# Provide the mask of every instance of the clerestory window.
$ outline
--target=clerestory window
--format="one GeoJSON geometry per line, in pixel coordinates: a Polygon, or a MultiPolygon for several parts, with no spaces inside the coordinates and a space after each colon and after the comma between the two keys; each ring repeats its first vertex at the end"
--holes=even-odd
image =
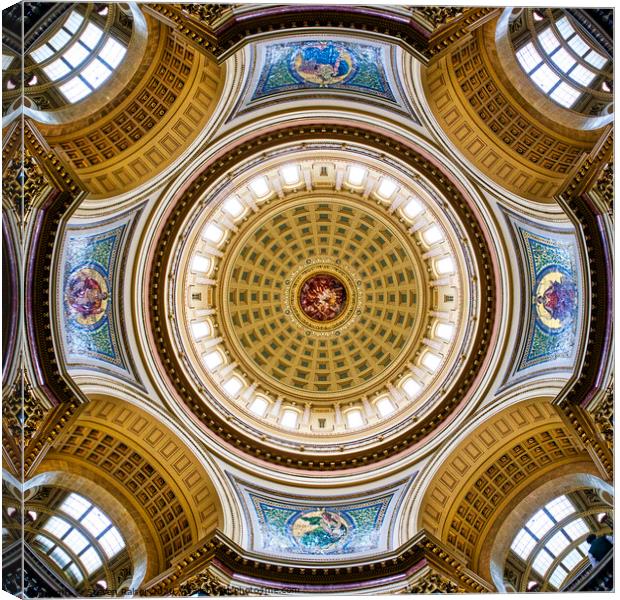
{"type": "Polygon", "coordinates": [[[513,539],[511,550],[528,566],[529,572],[534,574],[558,591],[570,575],[587,563],[588,545],[584,540],[591,531],[585,520],[578,514],[575,506],[568,497],[562,495],[548,503],[531,517],[513,539]]]}
{"type": "Polygon", "coordinates": [[[59,513],[51,517],[43,524],[34,540],[39,549],[53,561],[76,585],[88,580],[106,563],[126,547],[123,537],[104,512],[83,497],[75,493],[70,493],[58,508],[59,513]]]}

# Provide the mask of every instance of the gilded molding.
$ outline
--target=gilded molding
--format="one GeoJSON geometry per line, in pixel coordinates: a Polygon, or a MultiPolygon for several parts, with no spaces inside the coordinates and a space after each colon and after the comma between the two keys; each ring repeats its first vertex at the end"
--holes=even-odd
{"type": "MultiPolygon", "coordinates": [[[[185,597],[194,595],[199,591],[201,595],[214,596],[237,596],[248,595],[248,592],[240,588],[236,588],[222,583],[218,580],[207,570],[205,570],[189,579],[172,591],[172,595],[185,597]]],[[[256,590],[252,590],[253,595],[267,595],[265,594],[256,594],[256,590]]]]}
{"type": "Polygon", "coordinates": [[[601,400],[594,409],[594,421],[602,437],[605,441],[610,451],[613,452],[614,442],[614,396],[613,387],[610,386],[601,400]]]}
{"type": "Polygon", "coordinates": [[[601,140],[589,155],[584,156],[573,172],[572,176],[558,192],[557,196],[567,201],[588,191],[595,183],[599,177],[601,172],[611,159],[614,143],[614,129],[610,125],[606,134],[602,136],[601,140]]]}
{"type": "Polygon", "coordinates": [[[459,593],[466,593],[466,590],[455,583],[451,580],[437,573],[431,571],[407,586],[400,594],[436,594],[459,593]]]}
{"type": "Polygon", "coordinates": [[[579,405],[572,404],[567,398],[563,398],[556,405],[563,419],[573,430],[582,443],[601,472],[602,476],[608,481],[613,481],[613,455],[606,440],[603,439],[590,413],[579,405]]]}
{"type": "Polygon", "coordinates": [[[48,409],[43,406],[35,393],[23,369],[9,393],[3,398],[2,414],[10,433],[19,445],[22,440],[25,451],[37,433],[41,428],[48,409]]]}
{"type": "Polygon", "coordinates": [[[469,593],[491,592],[491,586],[466,567],[463,562],[442,543],[431,535],[422,530],[411,540],[389,555],[375,560],[316,564],[274,564],[257,554],[246,552],[218,531],[210,540],[191,552],[160,577],[146,584],[141,593],[148,596],[181,595],[182,591],[197,591],[203,584],[207,590],[214,589],[214,595],[219,595],[232,588],[232,595],[244,595],[247,591],[261,595],[261,590],[271,593],[292,591],[301,592],[329,592],[350,590],[369,585],[381,585],[384,578],[407,580],[414,579],[414,587],[416,575],[428,568],[437,576],[428,583],[469,593]],[[232,581],[243,581],[243,585],[236,586],[219,582],[213,575],[213,571],[223,572],[232,581]]]}
{"type": "Polygon", "coordinates": [[[428,52],[431,58],[445,51],[449,50],[500,11],[492,7],[465,8],[459,7],[426,7],[419,10],[431,12],[435,26],[435,30],[428,43],[428,52]]]}
{"type": "Polygon", "coordinates": [[[209,10],[210,6],[216,7],[221,5],[193,5],[163,4],[154,3],[144,6],[148,10],[161,16],[174,27],[177,31],[194,44],[211,55],[216,54],[217,46],[217,39],[213,34],[211,28],[212,20],[202,21],[202,17],[198,16],[202,13],[206,16],[217,13],[217,9],[209,10]],[[192,11],[185,9],[189,6],[194,8],[192,11]],[[198,18],[187,18],[188,14],[198,18]]]}

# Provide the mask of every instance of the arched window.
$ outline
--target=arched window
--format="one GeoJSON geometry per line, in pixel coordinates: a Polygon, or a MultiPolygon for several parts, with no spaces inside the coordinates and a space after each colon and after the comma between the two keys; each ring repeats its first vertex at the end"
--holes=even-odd
{"type": "Polygon", "coordinates": [[[23,105],[32,110],[49,111],[61,109],[84,100],[112,79],[112,74],[116,72],[124,82],[135,66],[122,64],[129,51],[141,38],[140,27],[134,26],[134,17],[138,12],[118,4],[89,3],[60,5],[52,25],[28,34],[23,56],[19,56],[9,45],[3,44],[3,115],[23,105]]]}
{"type": "Polygon", "coordinates": [[[106,33],[102,25],[85,19],[79,11],[73,9],[56,32],[44,42],[29,52],[30,58],[37,63],[47,79],[53,82],[58,82],[58,88],[67,101],[75,103],[89,95],[108,79],[121,62],[126,52],[126,46],[117,39],[110,32],[106,33]]]}
{"type": "Polygon", "coordinates": [[[536,86],[546,95],[560,106],[590,115],[604,113],[611,105],[612,100],[611,91],[613,75],[613,62],[603,47],[584,30],[580,26],[573,18],[563,11],[541,10],[525,10],[521,17],[527,26],[519,28],[512,38],[518,62],[536,86]]]}
{"type": "Polygon", "coordinates": [[[573,502],[567,496],[562,495],[549,502],[529,519],[513,539],[511,550],[520,560],[523,567],[523,573],[530,585],[539,584],[543,590],[558,590],[579,571],[589,564],[587,558],[589,547],[585,539],[593,531],[591,519],[597,517],[579,511],[573,502]]]}
{"type": "Polygon", "coordinates": [[[59,506],[55,514],[43,521],[33,539],[34,546],[45,555],[62,571],[68,576],[68,580],[78,587],[82,584],[100,576],[104,564],[118,555],[125,547],[125,542],[120,532],[103,511],[81,496],[75,493],[70,493],[59,506]]]}

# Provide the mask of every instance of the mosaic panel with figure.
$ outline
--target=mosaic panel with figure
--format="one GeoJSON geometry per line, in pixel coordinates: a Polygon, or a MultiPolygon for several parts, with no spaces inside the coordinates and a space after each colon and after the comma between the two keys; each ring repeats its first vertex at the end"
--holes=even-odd
{"type": "Polygon", "coordinates": [[[382,540],[381,530],[385,522],[386,511],[393,497],[391,494],[365,501],[343,505],[315,505],[283,503],[251,494],[252,503],[262,530],[263,550],[271,553],[284,554],[292,553],[309,555],[348,554],[377,550],[382,540]]]}
{"type": "Polygon", "coordinates": [[[63,295],[64,321],[66,352],[75,364],[75,358],[91,358],[126,369],[119,350],[118,336],[113,318],[113,274],[117,266],[119,246],[126,225],[111,230],[93,235],[69,235],[66,241],[66,251],[63,275],[63,295]]]}
{"type": "Polygon", "coordinates": [[[347,42],[320,40],[311,40],[272,44],[266,47],[264,61],[256,88],[252,100],[279,93],[294,90],[318,88],[347,90],[361,92],[393,101],[395,99],[386,76],[382,48],[373,45],[347,42]]]}
{"type": "Polygon", "coordinates": [[[556,239],[544,237],[520,228],[520,234],[525,246],[531,295],[531,309],[526,348],[519,365],[519,370],[538,364],[564,357],[569,358],[574,355],[577,332],[577,319],[579,307],[578,271],[573,244],[563,243],[556,239]]]}

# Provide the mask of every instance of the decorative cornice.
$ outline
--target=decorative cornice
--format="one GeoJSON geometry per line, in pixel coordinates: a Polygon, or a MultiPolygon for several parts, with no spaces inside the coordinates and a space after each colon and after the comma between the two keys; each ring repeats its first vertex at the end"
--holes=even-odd
{"type": "Polygon", "coordinates": [[[472,593],[491,592],[491,586],[471,571],[441,542],[425,531],[421,531],[411,540],[395,551],[376,559],[348,559],[338,556],[333,562],[316,564],[301,561],[289,562],[285,560],[265,557],[243,550],[219,531],[212,539],[192,552],[157,579],[146,584],[141,593],[148,596],[160,596],[172,593],[178,594],[185,590],[198,590],[202,584],[218,592],[229,589],[234,590],[234,594],[243,594],[245,590],[260,594],[261,589],[270,592],[293,590],[302,593],[330,593],[356,590],[401,582],[404,588],[421,585],[422,574],[426,568],[437,576],[431,580],[441,587],[472,593]]]}
{"type": "Polygon", "coordinates": [[[558,194],[559,199],[565,202],[570,200],[585,193],[592,188],[606,166],[610,161],[612,156],[614,143],[614,127],[610,125],[607,130],[601,137],[599,142],[595,148],[588,154],[584,156],[576,166],[570,179],[568,179],[558,194]]]}
{"type": "Polygon", "coordinates": [[[439,429],[471,391],[471,386],[486,359],[492,334],[496,304],[494,285],[493,261],[486,238],[466,199],[460,190],[430,158],[419,152],[402,140],[390,138],[385,135],[337,124],[309,124],[259,134],[216,158],[177,197],[171,204],[170,213],[154,249],[150,278],[150,290],[147,294],[154,344],[169,380],[182,403],[189,408],[205,427],[227,443],[262,460],[287,467],[324,471],[364,466],[383,460],[404,451],[439,429]],[[321,459],[291,450],[281,450],[265,444],[240,432],[192,391],[193,387],[184,374],[178,354],[169,338],[166,298],[160,291],[164,289],[165,266],[186,215],[193,205],[225,171],[250,156],[286,142],[311,140],[319,137],[346,143],[372,143],[376,150],[395,156],[430,179],[458,214],[467,231],[468,236],[475,242],[472,246],[483,286],[480,299],[480,323],[472,347],[477,349],[464,359],[465,363],[460,378],[452,384],[452,390],[426,418],[414,423],[399,436],[379,444],[371,451],[360,451],[338,456],[331,455],[321,459]]]}
{"type": "Polygon", "coordinates": [[[458,593],[466,593],[466,590],[455,583],[451,580],[437,573],[431,572],[426,574],[407,586],[401,593],[406,594],[435,594],[458,593]]]}
{"type": "Polygon", "coordinates": [[[591,197],[591,191],[605,167],[610,161],[613,149],[613,128],[611,127],[595,149],[583,159],[558,197],[558,201],[568,213],[575,216],[582,231],[589,268],[590,302],[590,314],[584,316],[584,322],[588,327],[583,354],[584,358],[576,378],[555,402],[564,421],[569,424],[580,438],[605,477],[609,480],[613,480],[613,455],[588,408],[597,398],[606,385],[605,374],[612,346],[613,313],[611,244],[608,238],[602,212],[591,197]]]}
{"type": "Polygon", "coordinates": [[[599,432],[606,443],[610,451],[613,452],[614,442],[614,395],[613,386],[610,386],[605,392],[602,399],[598,402],[594,410],[594,420],[599,432]]]}
{"type": "Polygon", "coordinates": [[[567,10],[577,21],[605,50],[612,58],[614,56],[613,29],[613,9],[582,9],[576,8],[567,10]]]}
{"type": "Polygon", "coordinates": [[[401,12],[386,10],[379,6],[329,5],[277,5],[265,6],[255,5],[251,11],[235,11],[235,5],[226,5],[225,9],[218,5],[204,10],[195,5],[169,4],[150,4],[147,9],[163,17],[179,31],[205,50],[221,58],[249,37],[260,33],[282,31],[302,26],[306,28],[321,27],[339,27],[345,30],[355,30],[378,33],[390,36],[412,48],[422,60],[428,58],[427,51],[428,29],[421,25],[419,20],[401,12]],[[193,6],[192,10],[187,10],[186,6],[193,6]]]}
{"type": "Polygon", "coordinates": [[[441,23],[433,33],[428,43],[428,56],[432,57],[451,47],[462,39],[469,35],[473,30],[479,27],[498,14],[500,9],[489,7],[464,8],[461,13],[456,15],[451,19],[446,18],[445,22],[441,23]]]}

